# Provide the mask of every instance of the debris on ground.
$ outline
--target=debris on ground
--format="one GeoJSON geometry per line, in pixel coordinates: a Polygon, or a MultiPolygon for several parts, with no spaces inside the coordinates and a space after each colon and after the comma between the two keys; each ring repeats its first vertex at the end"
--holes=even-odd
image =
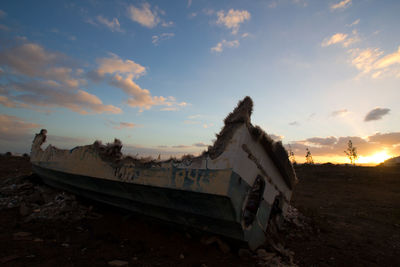
{"type": "Polygon", "coordinates": [[[91,208],[79,204],[74,195],[51,188],[43,184],[38,184],[31,181],[39,178],[33,174],[28,176],[16,177],[2,180],[0,186],[0,210],[15,208],[19,208],[19,214],[23,217],[25,222],[41,219],[50,220],[73,221],[77,221],[85,217],[95,218],[99,218],[102,216],[91,212],[91,208]]]}
{"type": "MultiPolygon", "coordinates": [[[[17,177],[3,180],[0,186],[0,210],[14,208],[19,208],[19,213],[23,218],[24,223],[37,220],[72,221],[78,221],[84,218],[91,219],[97,219],[103,216],[92,211],[92,207],[87,207],[79,203],[74,195],[51,188],[43,184],[34,182],[39,178],[34,175],[27,175],[29,176],[17,177]]],[[[285,249],[281,242],[269,242],[269,245],[255,251],[251,251],[243,248],[238,250],[238,256],[243,259],[255,259],[259,266],[295,266],[293,259],[293,252],[285,249]]],[[[295,207],[289,207],[287,215],[283,224],[280,229],[271,221],[268,230],[270,235],[275,235],[271,240],[280,241],[286,230],[292,232],[294,227],[300,230],[307,227],[307,220],[295,207]]],[[[217,236],[204,235],[199,241],[205,245],[215,245],[219,250],[225,254],[229,253],[231,249],[229,245],[217,236]]],[[[32,240],[35,242],[44,242],[39,238],[33,238],[31,233],[27,232],[18,232],[13,234],[14,240],[32,240]]],[[[113,260],[108,262],[108,266],[127,266],[128,262],[121,260],[113,260]]],[[[69,243],[62,243],[61,246],[65,248],[69,247],[69,243]]],[[[179,257],[182,261],[185,257],[182,252],[179,257]]]]}
{"type": "Polygon", "coordinates": [[[127,261],[119,260],[111,260],[113,261],[109,261],[108,264],[110,266],[117,266],[115,267],[123,266],[127,266],[128,264],[128,262],[127,261]]]}

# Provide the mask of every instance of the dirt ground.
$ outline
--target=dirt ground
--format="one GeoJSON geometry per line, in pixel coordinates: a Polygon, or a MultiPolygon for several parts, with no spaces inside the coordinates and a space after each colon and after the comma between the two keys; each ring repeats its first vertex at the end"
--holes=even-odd
{"type": "MultiPolygon", "coordinates": [[[[0,184],[4,189],[0,194],[0,199],[10,199],[7,190],[40,191],[40,197],[49,196],[54,200],[49,203],[38,197],[31,199],[36,194],[29,194],[30,200],[36,203],[31,210],[27,211],[17,198],[0,209],[0,265],[7,266],[107,266],[112,260],[121,260],[132,266],[256,266],[260,264],[256,256],[238,253],[238,245],[222,239],[231,248],[228,252],[216,242],[206,245],[205,234],[171,227],[118,210],[81,199],[68,198],[59,192],[48,193],[46,187],[32,175],[29,159],[21,157],[2,157],[0,159],[0,184]],[[55,215],[50,214],[55,208],[63,210],[55,215]],[[46,218],[52,215],[53,219],[46,218]]],[[[326,166],[301,166],[296,169],[300,181],[295,190],[292,203],[306,218],[295,225],[287,224],[281,233],[285,247],[294,252],[294,263],[300,266],[400,266],[400,168],[326,166]]]]}
{"type": "Polygon", "coordinates": [[[292,200],[293,205],[299,209],[306,217],[310,218],[312,223],[317,230],[317,234],[306,236],[299,234],[289,235],[286,241],[288,247],[295,252],[295,259],[301,266],[400,266],[400,168],[378,167],[364,167],[322,165],[318,166],[304,166],[297,168],[297,174],[300,180],[295,190],[292,200]]]}

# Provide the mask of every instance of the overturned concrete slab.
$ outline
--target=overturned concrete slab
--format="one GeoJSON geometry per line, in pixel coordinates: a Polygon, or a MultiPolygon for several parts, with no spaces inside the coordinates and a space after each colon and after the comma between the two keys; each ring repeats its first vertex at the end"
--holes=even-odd
{"type": "Polygon", "coordinates": [[[251,98],[245,97],[225,120],[225,125],[212,146],[199,157],[186,157],[179,160],[159,161],[153,160],[145,161],[121,155],[122,142],[116,139],[113,143],[104,145],[97,141],[91,145],[76,147],[70,150],[62,150],[50,145],[44,151],[41,147],[46,139],[47,131],[43,129],[34,139],[31,152],[31,160],[33,169],[48,185],[63,189],[86,197],[171,223],[180,224],[247,242],[251,249],[255,249],[264,243],[266,229],[271,218],[285,214],[297,179],[285,149],[280,142],[275,142],[260,128],[251,124],[250,119],[253,104],[251,98]]]}

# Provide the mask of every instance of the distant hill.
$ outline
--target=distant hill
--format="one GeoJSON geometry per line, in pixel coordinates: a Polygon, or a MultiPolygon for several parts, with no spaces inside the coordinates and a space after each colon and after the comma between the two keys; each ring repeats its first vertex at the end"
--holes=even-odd
{"type": "Polygon", "coordinates": [[[382,163],[382,165],[387,166],[400,166],[400,156],[396,157],[394,157],[387,160],[382,163]]]}

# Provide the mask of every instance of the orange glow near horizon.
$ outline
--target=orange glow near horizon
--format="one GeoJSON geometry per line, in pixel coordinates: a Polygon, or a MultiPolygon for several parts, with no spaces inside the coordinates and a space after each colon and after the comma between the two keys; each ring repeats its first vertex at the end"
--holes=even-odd
{"type": "MultiPolygon", "coordinates": [[[[356,164],[373,166],[383,162],[388,159],[392,158],[393,156],[388,154],[387,151],[383,150],[382,151],[378,151],[371,155],[365,156],[361,156],[356,160],[356,164]]],[[[336,164],[341,164],[350,163],[349,159],[345,156],[313,156],[314,162],[317,163],[325,163],[330,162],[336,164]]],[[[304,163],[304,160],[300,160],[297,162],[301,163],[304,163]]]]}
{"type": "Polygon", "coordinates": [[[370,156],[365,156],[367,157],[360,156],[356,162],[357,163],[374,163],[378,164],[383,162],[388,159],[392,157],[393,156],[388,155],[386,151],[379,151],[381,152],[376,152],[376,153],[370,156]]]}

